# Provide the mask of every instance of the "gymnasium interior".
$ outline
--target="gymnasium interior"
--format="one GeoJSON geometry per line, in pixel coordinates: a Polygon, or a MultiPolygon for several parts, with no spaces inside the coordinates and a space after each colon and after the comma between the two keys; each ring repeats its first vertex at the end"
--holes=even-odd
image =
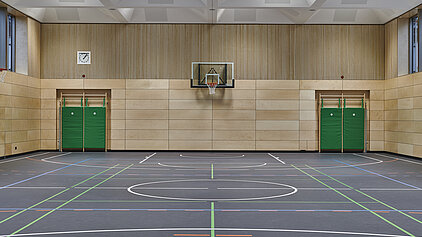
{"type": "Polygon", "coordinates": [[[0,5],[0,237],[17,236],[102,236],[183,237],[193,236],[272,237],[381,236],[385,237],[422,236],[422,58],[422,0],[83,0],[1,0],[0,5]]]}

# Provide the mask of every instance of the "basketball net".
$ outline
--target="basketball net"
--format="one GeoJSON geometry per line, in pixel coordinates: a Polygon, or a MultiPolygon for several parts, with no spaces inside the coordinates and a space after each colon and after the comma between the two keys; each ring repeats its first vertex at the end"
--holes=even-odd
{"type": "Polygon", "coordinates": [[[215,94],[215,90],[218,84],[219,83],[213,82],[209,83],[207,83],[207,85],[209,89],[209,94],[213,94],[211,95],[215,94]]]}

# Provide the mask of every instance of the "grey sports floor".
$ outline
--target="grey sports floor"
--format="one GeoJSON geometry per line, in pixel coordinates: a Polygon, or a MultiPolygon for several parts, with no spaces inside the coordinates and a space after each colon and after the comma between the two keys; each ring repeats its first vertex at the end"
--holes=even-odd
{"type": "Polygon", "coordinates": [[[0,236],[143,236],[148,237],[201,236],[286,236],[290,237],[323,236],[422,236],[422,160],[381,153],[353,154],[287,153],[257,153],[239,152],[235,153],[209,152],[149,152],[68,153],[50,152],[39,152],[0,160],[0,236]]]}

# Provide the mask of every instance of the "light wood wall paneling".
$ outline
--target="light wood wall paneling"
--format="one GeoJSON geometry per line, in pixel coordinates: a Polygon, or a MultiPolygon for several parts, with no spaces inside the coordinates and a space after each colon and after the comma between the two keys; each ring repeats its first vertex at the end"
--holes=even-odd
{"type": "Polygon", "coordinates": [[[385,79],[389,79],[396,78],[398,75],[398,24],[398,20],[396,19],[385,25],[385,79]]]}
{"type": "Polygon", "coordinates": [[[297,25],[295,31],[295,79],[314,79],[323,78],[324,76],[323,72],[324,50],[324,37],[323,26],[317,25],[297,25]]]}
{"type": "Polygon", "coordinates": [[[348,79],[384,79],[384,39],[388,34],[384,34],[384,26],[370,25],[366,26],[356,25],[342,25],[338,26],[328,25],[229,25],[141,24],[137,25],[109,24],[42,24],[41,29],[41,77],[49,79],[72,78],[80,78],[83,73],[89,78],[152,79],[190,79],[191,61],[233,61],[235,65],[235,78],[240,79],[252,79],[257,80],[274,79],[279,80],[298,79],[337,79],[343,74],[348,79]],[[77,50],[92,50],[92,65],[76,65],[76,54],[77,50]]]}
{"type": "Polygon", "coordinates": [[[29,18],[27,19],[28,33],[28,76],[34,77],[36,78],[40,78],[41,74],[40,70],[41,70],[41,35],[41,27],[40,23],[36,22],[36,21],[29,18]]]}

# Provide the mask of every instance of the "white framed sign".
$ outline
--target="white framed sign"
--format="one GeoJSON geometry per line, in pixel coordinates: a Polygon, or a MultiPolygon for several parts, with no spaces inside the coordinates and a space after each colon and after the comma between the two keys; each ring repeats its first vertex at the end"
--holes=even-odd
{"type": "Polygon", "coordinates": [[[77,64],[91,64],[91,51],[77,51],[77,64]]]}

